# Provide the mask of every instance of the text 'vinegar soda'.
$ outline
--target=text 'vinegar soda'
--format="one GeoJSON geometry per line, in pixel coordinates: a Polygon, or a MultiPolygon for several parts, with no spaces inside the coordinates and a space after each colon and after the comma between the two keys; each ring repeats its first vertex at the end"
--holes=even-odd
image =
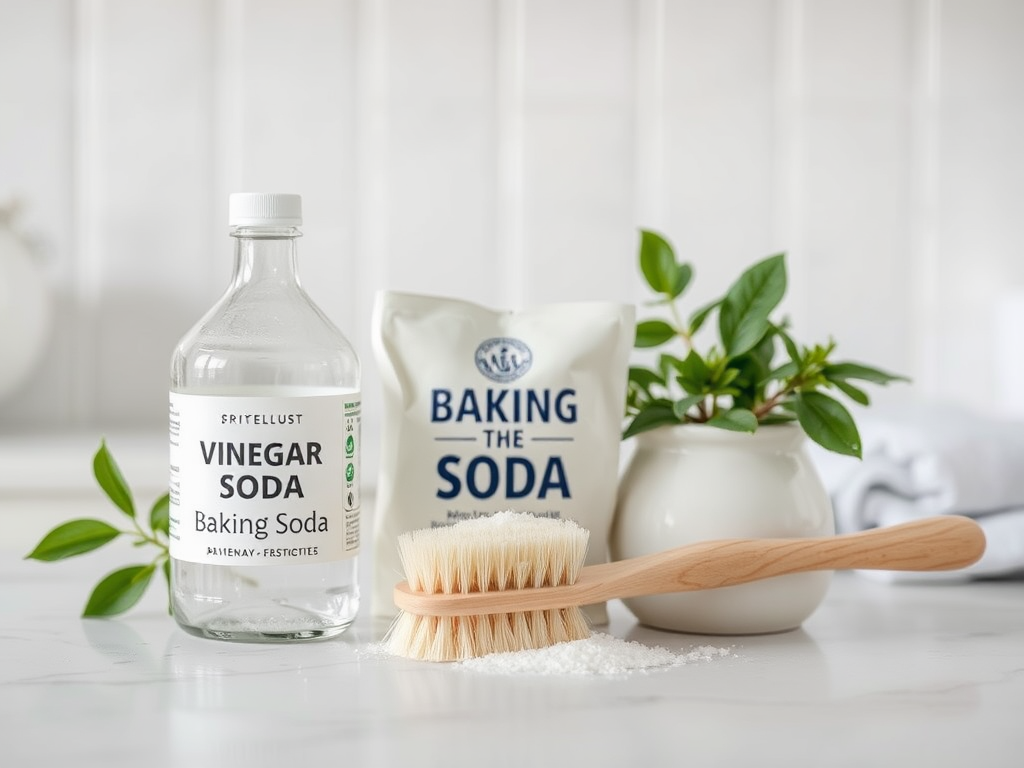
{"type": "Polygon", "coordinates": [[[226,293],[177,345],[172,357],[170,391],[170,537],[172,608],[176,621],[190,633],[218,639],[261,642],[309,640],[337,635],[352,623],[358,610],[357,557],[360,544],[360,365],[352,346],[300,286],[296,262],[302,198],[287,194],[249,193],[230,195],[229,230],[235,241],[234,272],[226,293]]]}

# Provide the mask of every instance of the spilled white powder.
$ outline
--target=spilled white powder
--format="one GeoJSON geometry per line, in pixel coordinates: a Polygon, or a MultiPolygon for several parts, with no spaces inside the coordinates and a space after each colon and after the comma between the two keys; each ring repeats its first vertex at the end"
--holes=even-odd
{"type": "MultiPolygon", "coordinates": [[[[493,654],[452,663],[455,668],[491,675],[606,676],[617,676],[710,661],[736,655],[730,648],[702,645],[677,653],[660,646],[650,646],[595,632],[589,638],[556,644],[542,649],[493,654]]],[[[359,657],[380,659],[396,657],[383,641],[365,645],[355,649],[359,657]]]]}
{"type": "Polygon", "coordinates": [[[628,641],[602,633],[593,633],[589,638],[556,644],[542,649],[493,654],[457,662],[455,666],[476,672],[497,675],[581,675],[616,676],[634,672],[708,661],[732,655],[731,649],[709,646],[700,646],[683,653],[676,653],[660,646],[647,646],[635,641],[628,641]]]}

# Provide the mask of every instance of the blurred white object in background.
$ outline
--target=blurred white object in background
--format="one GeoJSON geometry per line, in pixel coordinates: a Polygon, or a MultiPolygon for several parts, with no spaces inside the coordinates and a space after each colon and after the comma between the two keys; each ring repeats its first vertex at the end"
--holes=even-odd
{"type": "Polygon", "coordinates": [[[18,234],[13,225],[18,205],[13,202],[0,207],[0,402],[23,385],[43,355],[49,335],[52,318],[51,296],[46,276],[25,239],[18,234]]]}
{"type": "Polygon", "coordinates": [[[888,571],[864,571],[864,575],[887,581],[958,581],[978,577],[1000,577],[1024,575],[1024,420],[988,415],[985,411],[937,401],[904,404],[898,408],[872,407],[871,411],[856,414],[863,447],[863,460],[838,456],[812,445],[811,453],[832,499],[838,533],[843,533],[893,525],[933,515],[958,514],[974,518],[981,526],[989,543],[981,561],[958,571],[920,573],[888,571]]]}
{"type": "Polygon", "coordinates": [[[1024,333],[1024,290],[1017,290],[1003,294],[993,305],[992,349],[997,350],[993,356],[996,398],[993,404],[995,411],[1008,417],[1024,418],[1024,333]]]}

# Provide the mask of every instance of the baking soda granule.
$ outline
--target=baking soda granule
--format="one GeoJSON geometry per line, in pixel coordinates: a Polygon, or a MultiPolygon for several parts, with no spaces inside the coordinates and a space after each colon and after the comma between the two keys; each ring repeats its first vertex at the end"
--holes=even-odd
{"type": "MultiPolygon", "coordinates": [[[[607,634],[594,632],[589,638],[556,644],[545,648],[505,653],[497,653],[453,663],[456,668],[491,675],[618,676],[655,669],[662,669],[696,663],[700,663],[735,655],[730,648],[702,645],[683,652],[674,652],[660,646],[648,646],[635,641],[627,641],[607,634]]],[[[365,645],[357,649],[356,654],[365,658],[390,658],[394,656],[382,642],[365,645]]]]}
{"type": "Polygon", "coordinates": [[[612,676],[658,668],[666,668],[691,663],[709,661],[731,655],[731,649],[709,646],[700,646],[683,653],[676,653],[660,646],[647,646],[635,641],[628,641],[601,633],[593,633],[589,638],[557,644],[541,649],[492,654],[459,662],[455,665],[464,669],[487,674],[504,675],[528,674],[535,675],[595,675],[612,676]]]}

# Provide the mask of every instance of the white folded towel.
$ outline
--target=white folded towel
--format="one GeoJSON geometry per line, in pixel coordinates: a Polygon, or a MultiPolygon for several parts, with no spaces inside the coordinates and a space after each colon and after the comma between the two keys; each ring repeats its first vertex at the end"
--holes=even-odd
{"type": "Polygon", "coordinates": [[[834,455],[813,444],[811,453],[833,501],[837,531],[846,532],[882,527],[938,514],[960,514],[975,518],[987,536],[986,554],[974,565],[957,571],[922,573],[882,571],[862,572],[889,581],[959,581],[981,577],[1001,577],[1024,572],[1024,422],[978,415],[956,406],[935,404],[904,407],[897,411],[875,408],[855,414],[863,443],[863,460],[834,455]]]}

